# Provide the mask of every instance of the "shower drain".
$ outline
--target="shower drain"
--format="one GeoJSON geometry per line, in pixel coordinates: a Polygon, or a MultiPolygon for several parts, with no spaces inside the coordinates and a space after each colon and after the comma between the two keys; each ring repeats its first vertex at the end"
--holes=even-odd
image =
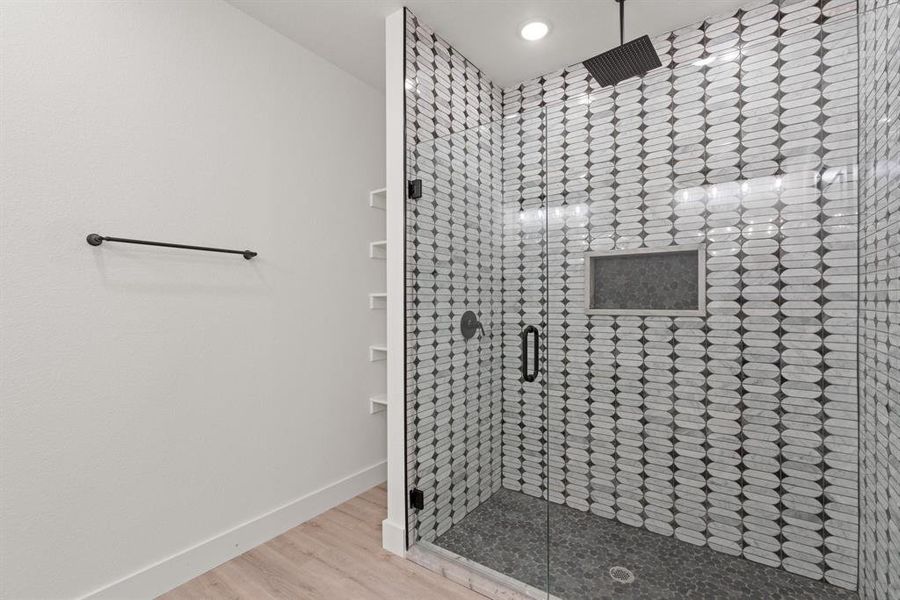
{"type": "Polygon", "coordinates": [[[625,584],[632,583],[635,578],[633,573],[628,568],[620,566],[613,566],[609,571],[610,577],[616,582],[625,584]]]}

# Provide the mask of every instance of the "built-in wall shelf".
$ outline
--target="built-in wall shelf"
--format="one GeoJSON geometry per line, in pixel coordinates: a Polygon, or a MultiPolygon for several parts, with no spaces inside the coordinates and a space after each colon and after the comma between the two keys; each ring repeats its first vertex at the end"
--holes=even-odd
{"type": "MultiPolygon", "coordinates": [[[[386,212],[387,192],[386,187],[369,191],[368,207],[386,212]]],[[[386,413],[387,403],[387,393],[377,393],[368,396],[369,414],[386,413]]],[[[368,296],[369,310],[387,310],[387,292],[370,292],[368,296]]],[[[369,255],[370,259],[387,260],[387,240],[369,242],[369,255]]],[[[387,362],[387,346],[381,344],[369,345],[369,362],[387,362]]]]}
{"type": "Polygon", "coordinates": [[[387,403],[386,394],[377,394],[369,397],[369,410],[370,414],[374,414],[379,412],[383,412],[387,407],[387,403]]]}
{"type": "Polygon", "coordinates": [[[386,309],[387,294],[384,292],[378,292],[376,293],[369,293],[369,309],[386,309]]]}
{"type": "Polygon", "coordinates": [[[369,348],[369,358],[370,362],[374,362],[386,360],[387,352],[387,347],[382,345],[370,345],[369,348]]]}
{"type": "Polygon", "coordinates": [[[387,244],[386,240],[371,242],[369,246],[369,254],[370,258],[377,259],[386,259],[387,251],[387,244]]]}
{"type": "Polygon", "coordinates": [[[387,191],[385,187],[380,189],[369,191],[369,206],[381,210],[386,210],[386,205],[387,191]]]}

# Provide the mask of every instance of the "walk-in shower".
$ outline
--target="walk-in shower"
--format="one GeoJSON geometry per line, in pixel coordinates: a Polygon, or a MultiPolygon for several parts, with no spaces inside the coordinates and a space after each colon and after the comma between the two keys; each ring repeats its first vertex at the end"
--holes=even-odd
{"type": "Polygon", "coordinates": [[[408,179],[421,182],[421,195],[406,200],[406,385],[408,540],[413,557],[492,593],[489,582],[532,598],[833,598],[900,599],[900,120],[900,0],[764,0],[696,24],[673,23],[673,31],[651,39],[661,67],[603,88],[581,63],[502,90],[410,12],[406,16],[406,167],[408,179]]]}

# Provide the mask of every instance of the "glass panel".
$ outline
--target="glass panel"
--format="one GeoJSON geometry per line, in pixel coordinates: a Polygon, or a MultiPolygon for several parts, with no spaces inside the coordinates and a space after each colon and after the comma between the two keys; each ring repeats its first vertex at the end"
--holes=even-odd
{"type": "MultiPolygon", "coordinates": [[[[549,593],[570,600],[604,597],[752,597],[761,593],[788,597],[850,598],[855,584],[855,535],[850,523],[855,510],[855,371],[853,361],[855,258],[855,31],[852,1],[759,3],[655,39],[665,67],[612,87],[598,88],[579,65],[539,81],[547,112],[548,365],[549,593]],[[699,246],[706,255],[702,313],[618,310],[586,315],[585,254],[699,246]]],[[[633,275],[620,285],[637,286],[642,278],[633,275]]]]}
{"type": "Polygon", "coordinates": [[[406,216],[408,487],[422,496],[422,508],[409,507],[410,544],[447,551],[481,566],[476,569],[489,578],[506,575],[508,584],[547,590],[547,546],[545,385],[547,348],[543,335],[546,319],[545,159],[543,143],[544,112],[537,110],[517,114],[514,119],[493,123],[421,143],[411,148],[407,160],[409,178],[422,180],[422,198],[408,200],[406,216]]]}

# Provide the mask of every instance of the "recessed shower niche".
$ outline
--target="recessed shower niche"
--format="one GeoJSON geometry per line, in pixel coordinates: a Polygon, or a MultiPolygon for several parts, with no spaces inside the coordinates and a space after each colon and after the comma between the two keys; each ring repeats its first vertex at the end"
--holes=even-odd
{"type": "Polygon", "coordinates": [[[701,316],[705,314],[705,250],[703,245],[686,245],[661,248],[643,248],[632,250],[620,250],[585,254],[585,313],[594,315],[701,316]]]}

